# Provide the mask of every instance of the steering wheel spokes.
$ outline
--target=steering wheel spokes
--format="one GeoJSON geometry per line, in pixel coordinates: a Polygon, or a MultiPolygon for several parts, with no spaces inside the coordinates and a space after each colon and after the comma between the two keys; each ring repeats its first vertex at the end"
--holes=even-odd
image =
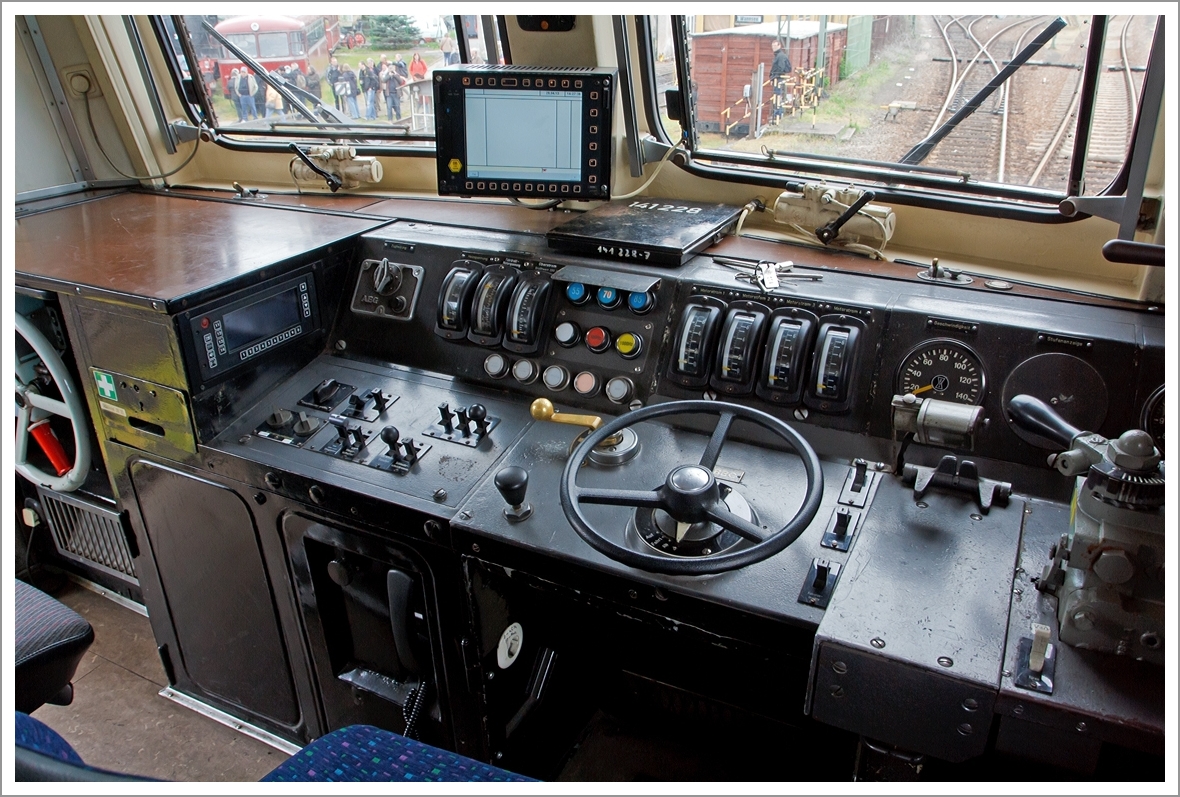
{"type": "Polygon", "coordinates": [[[792,543],[813,520],[822,498],[822,472],[817,455],[807,442],[786,423],[758,410],[726,403],[699,401],[680,401],[643,408],[618,418],[594,431],[570,454],[560,487],[563,510],[577,533],[596,550],[613,559],[641,569],[668,574],[706,574],[735,569],[772,556],[792,543]],[[668,475],[662,485],[652,490],[593,488],[577,486],[577,475],[590,450],[604,438],[649,418],[688,413],[705,413],[719,416],[698,464],[678,465],[668,475]],[[716,479],[714,469],[734,421],[739,418],[753,422],[780,437],[801,457],[807,479],[807,489],[799,510],[784,527],[774,532],[759,524],[753,509],[736,491],[716,479]],[[657,552],[648,553],[612,540],[591,525],[581,510],[583,504],[635,507],[633,529],[657,552]]]}
{"type": "Polygon", "coordinates": [[[17,419],[15,457],[15,466],[18,473],[37,484],[61,492],[74,491],[84,483],[90,466],[90,449],[86,411],[79,394],[73,384],[68,370],[53,346],[31,321],[18,313],[15,317],[17,331],[28,343],[52,378],[62,397],[61,401],[40,392],[35,382],[25,383],[18,373],[16,377],[16,403],[17,419]],[[62,452],[46,451],[58,471],[65,471],[51,475],[29,462],[29,436],[44,438],[51,434],[42,422],[53,414],[70,421],[73,431],[75,453],[72,467],[65,469],[62,452]]]}

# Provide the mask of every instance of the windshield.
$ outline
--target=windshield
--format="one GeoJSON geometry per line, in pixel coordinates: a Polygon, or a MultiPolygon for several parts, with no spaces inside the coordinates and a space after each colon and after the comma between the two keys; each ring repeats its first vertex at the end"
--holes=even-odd
{"type": "MultiPolygon", "coordinates": [[[[462,23],[456,35],[456,15],[330,15],[191,15],[181,18],[193,52],[211,54],[201,58],[201,109],[219,133],[245,139],[301,141],[327,137],[377,143],[400,140],[425,143],[434,140],[434,115],[431,76],[436,69],[453,63],[503,61],[498,37],[485,42],[488,25],[462,23]]],[[[185,56],[178,40],[175,44],[178,59],[185,56]]]]}
{"type": "MultiPolygon", "coordinates": [[[[891,171],[918,175],[962,187],[1001,185],[1061,194],[1071,190],[1071,174],[1092,194],[1110,183],[1125,163],[1157,17],[1126,15],[1109,18],[1097,83],[1087,95],[1085,66],[1090,54],[1092,21],[1089,17],[1045,15],[733,15],[685,16],[680,46],[689,80],[686,120],[674,122],[664,109],[666,130],[673,139],[685,134],[696,151],[749,155],[752,161],[798,160],[860,165],[860,161],[888,164],[891,171]],[[1028,60],[922,157],[906,154],[937,131],[1023,53],[1028,60]],[[1074,165],[1080,115],[1088,145],[1081,169],[1074,165]],[[1038,48],[1029,45],[1041,35],[1046,41],[1038,48]],[[1084,125],[1092,108],[1092,124],[1084,125]]],[[[651,25],[659,95],[679,85],[675,55],[677,27],[665,16],[651,25]]]]}

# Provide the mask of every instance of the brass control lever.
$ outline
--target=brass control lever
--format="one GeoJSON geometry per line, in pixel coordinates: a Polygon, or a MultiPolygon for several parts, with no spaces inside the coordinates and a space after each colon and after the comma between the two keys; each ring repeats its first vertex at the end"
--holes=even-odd
{"type": "MultiPolygon", "coordinates": [[[[530,405],[530,412],[533,418],[540,421],[547,421],[585,427],[588,429],[575,440],[575,445],[589,433],[598,429],[603,425],[603,419],[595,415],[556,412],[553,403],[547,398],[538,398],[530,405]]],[[[622,440],[622,434],[618,433],[604,439],[598,446],[602,448],[618,445],[622,440]]]]}

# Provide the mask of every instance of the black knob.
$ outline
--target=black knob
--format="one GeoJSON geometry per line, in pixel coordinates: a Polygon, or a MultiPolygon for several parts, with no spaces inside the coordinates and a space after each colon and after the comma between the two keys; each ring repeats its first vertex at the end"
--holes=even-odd
{"type": "Polygon", "coordinates": [[[329,378],[320,383],[313,391],[313,399],[316,403],[321,405],[325,403],[330,399],[334,397],[340,386],[339,382],[333,378],[329,378]]]}
{"type": "Polygon", "coordinates": [[[280,429],[291,423],[293,419],[293,414],[287,409],[276,407],[272,413],[268,417],[266,421],[267,425],[273,429],[280,429]]]}
{"type": "Polygon", "coordinates": [[[488,433],[487,412],[485,405],[476,403],[469,406],[468,411],[469,418],[475,423],[477,436],[481,438],[488,433]]]}
{"type": "Polygon", "coordinates": [[[494,478],[494,484],[504,499],[510,506],[517,507],[524,503],[528,481],[528,471],[518,466],[509,466],[499,470],[494,478]]]}
{"type": "Polygon", "coordinates": [[[298,419],[294,422],[293,430],[297,436],[307,436],[313,433],[322,425],[322,422],[315,418],[309,418],[305,413],[301,411],[298,419]]]}
{"type": "Polygon", "coordinates": [[[1063,448],[1069,448],[1075,438],[1083,432],[1070,424],[1045,402],[1033,396],[1022,394],[1014,397],[1010,400],[1007,407],[1008,415],[1017,427],[1055,442],[1063,448]]]}
{"type": "Polygon", "coordinates": [[[400,437],[400,431],[394,426],[390,425],[385,427],[380,434],[381,439],[389,446],[391,453],[393,456],[400,437]]]}

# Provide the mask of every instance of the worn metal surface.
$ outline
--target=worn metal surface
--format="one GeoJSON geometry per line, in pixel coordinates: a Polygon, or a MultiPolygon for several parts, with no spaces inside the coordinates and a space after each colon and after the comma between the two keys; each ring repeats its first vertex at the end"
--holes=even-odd
{"type": "Polygon", "coordinates": [[[1012,606],[997,713],[1001,715],[1001,727],[1017,751],[1034,746],[1031,737],[1054,730],[1069,736],[1106,741],[1155,753],[1163,752],[1165,723],[1165,680],[1163,667],[1108,653],[1083,650],[1059,642],[1056,598],[1037,591],[1031,579],[1041,575],[1043,566],[1049,562],[1049,549],[1069,527],[1069,506],[1034,500],[1028,504],[1018,568],[1012,595],[1012,606]],[[1031,624],[1035,622],[1050,626],[1057,662],[1052,696],[1016,687],[1019,639],[1031,636],[1031,624]]]}
{"type": "Polygon", "coordinates": [[[954,762],[960,762],[983,753],[987,745],[996,692],[988,686],[929,670],[898,659],[894,659],[824,640],[818,647],[814,666],[815,678],[812,716],[821,721],[900,748],[954,762]]]}
{"type": "MultiPolygon", "coordinates": [[[[527,499],[535,506],[532,516],[524,522],[508,523],[502,511],[506,504],[494,486],[492,472],[460,507],[452,527],[591,569],[766,617],[808,626],[817,624],[824,611],[797,601],[814,558],[821,557],[843,564],[846,555],[820,546],[824,529],[836,505],[839,485],[848,469],[848,463],[822,462],[825,485],[823,501],[809,528],[785,550],[763,561],[737,570],[708,576],[666,576],[642,571],[606,558],[581,539],[567,521],[558,499],[560,478],[579,428],[537,421],[499,465],[518,465],[529,472],[527,499]]],[[[778,530],[789,520],[802,501],[806,481],[800,460],[791,453],[769,451],[730,439],[723,448],[718,463],[722,468],[744,472],[741,483],[730,485],[752,505],[759,524],[778,530]]],[[[578,476],[578,486],[598,488],[652,489],[660,485],[675,466],[698,462],[708,440],[708,435],[673,429],[658,422],[636,424],[640,449],[636,458],[616,467],[584,466],[578,476]]],[[[587,520],[616,543],[638,551],[655,554],[629,522],[634,510],[626,507],[582,505],[587,520]]]]}
{"type": "Polygon", "coordinates": [[[1000,682],[1010,594],[1020,535],[1022,501],[981,516],[969,496],[932,491],[919,501],[891,475],[880,478],[888,483],[880,487],[817,632],[813,669],[812,715],[818,719],[889,743],[955,761],[983,752],[987,737],[973,722],[971,734],[958,730],[956,704],[970,696],[985,717],[1000,682]],[[857,659],[859,687],[839,699],[829,691],[833,650],[857,659]]]}
{"type": "Polygon", "coordinates": [[[96,382],[98,413],[103,439],[117,440],[127,445],[172,459],[183,459],[197,451],[197,441],[184,393],[161,385],[116,372],[105,372],[91,367],[89,376],[96,382]],[[103,386],[97,387],[101,379],[103,386]]]}
{"type": "Polygon", "coordinates": [[[426,377],[408,372],[391,373],[388,369],[324,355],[282,385],[217,439],[213,446],[229,454],[263,464],[282,473],[298,474],[326,486],[331,484],[430,513],[451,513],[531,421],[526,406],[505,402],[502,397],[478,392],[445,379],[426,377]],[[301,397],[330,377],[357,390],[341,391],[331,412],[340,413],[348,406],[348,396],[378,388],[395,398],[374,420],[347,419],[365,432],[369,444],[350,461],[318,451],[338,436],[337,429],[327,422],[330,413],[298,405],[301,397]],[[489,417],[499,418],[499,423],[475,446],[422,436],[439,421],[438,404],[447,402],[452,410],[482,402],[489,417]],[[389,450],[379,433],[387,426],[396,427],[401,438],[432,443],[430,448],[405,474],[369,466],[389,450]],[[324,425],[303,439],[290,434],[265,437],[256,433],[276,407],[289,410],[297,418],[301,410],[324,425]]]}
{"type": "Polygon", "coordinates": [[[294,212],[271,206],[209,202],[161,194],[135,192],[120,194],[16,220],[15,250],[18,280],[38,286],[114,295],[164,312],[170,302],[219,286],[231,287],[237,281],[266,268],[378,226],[379,222],[361,217],[294,212]]]}

